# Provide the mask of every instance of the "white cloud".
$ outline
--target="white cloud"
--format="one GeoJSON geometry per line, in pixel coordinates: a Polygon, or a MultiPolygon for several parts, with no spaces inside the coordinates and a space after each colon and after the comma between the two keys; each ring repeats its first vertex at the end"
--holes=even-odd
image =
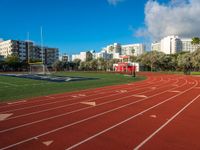
{"type": "Polygon", "coordinates": [[[135,33],[136,36],[146,36],[147,34],[154,40],[158,40],[165,36],[170,35],[177,35],[181,37],[189,37],[200,36],[200,16],[199,18],[200,10],[200,0],[172,0],[167,4],[161,4],[156,1],[149,0],[146,4],[145,9],[145,23],[146,27],[142,29],[138,29],[135,33]]]}
{"type": "Polygon", "coordinates": [[[107,0],[110,5],[112,5],[116,6],[119,2],[123,2],[125,0],[107,0]]]}

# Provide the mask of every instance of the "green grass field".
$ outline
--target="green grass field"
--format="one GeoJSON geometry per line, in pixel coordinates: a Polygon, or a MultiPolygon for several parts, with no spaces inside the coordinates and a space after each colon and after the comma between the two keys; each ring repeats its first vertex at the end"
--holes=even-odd
{"type": "Polygon", "coordinates": [[[200,72],[191,72],[191,75],[200,75],[200,72]]]}
{"type": "Polygon", "coordinates": [[[100,87],[119,84],[132,82],[136,81],[143,80],[146,78],[144,77],[139,76],[135,78],[129,76],[125,76],[121,74],[104,73],[88,72],[60,72],[55,75],[70,76],[95,77],[100,79],[94,80],[77,81],[71,82],[66,82],[58,83],[46,81],[35,80],[18,78],[14,77],[10,77],[0,76],[0,102],[10,101],[19,99],[28,98],[47,95],[58,93],[61,93],[86,89],[100,87]]]}

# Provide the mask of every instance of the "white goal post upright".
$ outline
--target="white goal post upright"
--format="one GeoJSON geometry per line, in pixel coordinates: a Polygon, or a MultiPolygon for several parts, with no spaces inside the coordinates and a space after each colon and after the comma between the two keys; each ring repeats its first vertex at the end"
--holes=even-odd
{"type": "Polygon", "coordinates": [[[41,28],[41,53],[42,57],[43,71],[45,75],[45,69],[44,56],[43,43],[43,34],[42,25],[41,28]]]}
{"type": "MultiPolygon", "coordinates": [[[[30,62],[30,54],[29,54],[30,52],[29,43],[28,44],[28,63],[30,66],[30,72],[28,73],[33,74],[39,74],[41,75],[50,74],[50,73],[46,65],[45,64],[44,55],[43,40],[43,36],[42,25],[40,29],[41,43],[41,61],[34,62],[30,62]]],[[[29,33],[27,33],[28,42],[29,42],[29,38],[29,33]]]]}

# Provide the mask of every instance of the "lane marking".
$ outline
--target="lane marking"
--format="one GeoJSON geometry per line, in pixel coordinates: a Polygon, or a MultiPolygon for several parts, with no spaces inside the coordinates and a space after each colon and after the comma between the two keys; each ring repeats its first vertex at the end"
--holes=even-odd
{"type": "Polygon", "coordinates": [[[19,85],[15,84],[4,82],[0,82],[0,83],[11,86],[17,86],[19,85]]]}
{"type": "Polygon", "coordinates": [[[152,87],[149,89],[155,90],[156,88],[157,87],[152,87]]]}
{"type": "Polygon", "coordinates": [[[143,95],[131,95],[135,97],[147,98],[147,96],[143,95]]]}
{"type": "Polygon", "coordinates": [[[96,102],[81,102],[79,103],[92,106],[96,106],[96,102]]]}
{"type": "Polygon", "coordinates": [[[166,126],[172,121],[180,114],[188,107],[195,101],[200,97],[200,95],[199,95],[196,97],[186,105],[173,116],[166,122],[154,132],[148,137],[137,146],[133,149],[136,150],[138,150],[139,149],[151,139],[153,138],[151,137],[153,137],[166,126]]]}
{"type": "Polygon", "coordinates": [[[22,101],[10,102],[6,103],[10,105],[15,104],[22,103],[26,102],[26,100],[22,100],[22,101]]]}
{"type": "Polygon", "coordinates": [[[135,114],[135,115],[124,120],[114,125],[99,132],[87,138],[86,139],[79,142],[71,146],[64,150],[70,150],[79,146],[80,145],[81,145],[86,142],[97,137],[98,136],[109,131],[109,130],[113,130],[112,129],[117,127],[124,123],[128,122],[128,121],[133,119],[142,114],[149,111],[149,110],[153,110],[152,109],[157,107],[166,102],[169,101],[174,98],[182,94],[183,94],[188,91],[194,88],[192,87],[178,94],[163,101],[159,103],[158,103],[155,105],[146,109],[139,113],[135,114]]]}
{"type": "Polygon", "coordinates": [[[200,87],[195,87],[195,89],[200,89],[200,87]]]}
{"type": "Polygon", "coordinates": [[[46,141],[42,142],[44,145],[48,146],[52,144],[53,142],[53,140],[49,140],[51,141],[46,141]]]}
{"type": "Polygon", "coordinates": [[[0,121],[2,121],[6,119],[12,115],[14,114],[11,113],[9,114],[0,114],[0,121]]]}
{"type": "Polygon", "coordinates": [[[77,98],[79,96],[73,95],[70,97],[77,98]]]}
{"type": "Polygon", "coordinates": [[[118,90],[115,92],[123,93],[127,92],[127,90],[118,90]]]}
{"type": "Polygon", "coordinates": [[[157,116],[155,115],[150,115],[149,117],[153,118],[157,118],[157,116]]]}

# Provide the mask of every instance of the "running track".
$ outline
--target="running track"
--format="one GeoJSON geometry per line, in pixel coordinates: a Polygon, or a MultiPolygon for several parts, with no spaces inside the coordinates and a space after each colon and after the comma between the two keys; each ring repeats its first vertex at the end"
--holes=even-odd
{"type": "Polygon", "coordinates": [[[12,103],[0,103],[0,115],[8,115],[7,118],[0,121],[0,149],[4,150],[8,149],[13,150],[69,150],[73,149],[86,150],[121,150],[154,149],[168,149],[173,150],[182,149],[200,149],[200,83],[200,77],[176,75],[168,75],[145,73],[147,80],[123,85],[112,86],[80,91],[34,98],[27,100],[26,99],[12,103]]]}

